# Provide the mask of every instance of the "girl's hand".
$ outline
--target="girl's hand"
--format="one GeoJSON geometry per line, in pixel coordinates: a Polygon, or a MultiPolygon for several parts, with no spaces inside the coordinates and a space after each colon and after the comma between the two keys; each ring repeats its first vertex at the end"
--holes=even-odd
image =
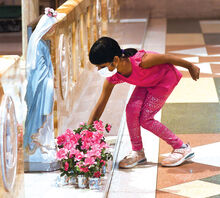
{"type": "Polygon", "coordinates": [[[192,64],[190,68],[189,66],[189,72],[193,80],[197,81],[199,79],[200,69],[200,68],[193,64],[192,64]]]}

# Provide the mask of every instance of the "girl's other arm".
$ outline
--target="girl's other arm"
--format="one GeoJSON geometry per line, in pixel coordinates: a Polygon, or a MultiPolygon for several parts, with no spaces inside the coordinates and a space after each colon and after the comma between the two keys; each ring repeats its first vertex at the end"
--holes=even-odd
{"type": "Polygon", "coordinates": [[[190,62],[187,61],[183,59],[177,57],[177,56],[165,54],[145,54],[142,59],[142,61],[140,65],[143,68],[148,68],[153,66],[156,65],[164,64],[169,63],[174,65],[183,67],[189,70],[191,77],[195,80],[199,79],[200,69],[200,68],[190,62]]]}
{"type": "Polygon", "coordinates": [[[104,110],[110,96],[115,85],[115,84],[110,83],[109,81],[105,79],[102,90],[102,92],[98,100],[98,101],[95,106],[90,115],[90,117],[88,121],[88,124],[92,124],[94,122],[92,121],[99,120],[104,110]]]}

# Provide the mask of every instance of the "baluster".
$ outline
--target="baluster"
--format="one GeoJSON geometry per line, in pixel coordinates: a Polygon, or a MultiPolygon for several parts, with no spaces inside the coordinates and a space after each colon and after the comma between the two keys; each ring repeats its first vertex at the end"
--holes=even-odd
{"type": "Polygon", "coordinates": [[[91,37],[92,39],[91,30],[91,7],[90,5],[87,9],[86,17],[86,21],[87,35],[87,53],[88,53],[91,47],[92,43],[91,37]]]}
{"type": "Polygon", "coordinates": [[[97,30],[98,38],[100,38],[102,34],[102,21],[101,8],[101,4],[100,0],[96,0],[96,22],[97,20],[96,26],[97,30]]]}
{"type": "Polygon", "coordinates": [[[96,14],[97,16],[96,12],[97,14],[96,5],[96,0],[94,0],[93,3],[93,17],[92,15],[93,23],[93,41],[96,41],[98,37],[97,25],[96,14]]]}
{"type": "Polygon", "coordinates": [[[84,47],[84,27],[83,23],[84,19],[83,14],[80,14],[80,27],[79,31],[80,37],[79,43],[80,41],[80,58],[81,68],[84,68],[85,67],[84,58],[84,49],[83,51],[84,47]]]}
{"type": "Polygon", "coordinates": [[[77,44],[76,37],[76,22],[74,21],[72,25],[72,51],[73,59],[73,63],[72,68],[73,66],[72,70],[73,68],[73,76],[72,80],[73,78],[73,83],[75,83],[77,78],[77,68],[76,70],[77,66],[77,62],[76,49],[76,42],[77,44]]]}
{"type": "Polygon", "coordinates": [[[107,4],[107,0],[102,0],[101,3],[101,22],[102,36],[106,36],[108,31],[107,28],[108,23],[108,19],[107,4]]]}

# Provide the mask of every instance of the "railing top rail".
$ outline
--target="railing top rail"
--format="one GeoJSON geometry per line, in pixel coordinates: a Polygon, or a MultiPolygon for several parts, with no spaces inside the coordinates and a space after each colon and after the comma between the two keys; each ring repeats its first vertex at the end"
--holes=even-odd
{"type": "Polygon", "coordinates": [[[65,17],[73,11],[74,11],[76,15],[78,15],[85,11],[86,8],[90,5],[92,1],[90,0],[67,0],[66,2],[56,9],[56,10],[58,13],[58,18],[57,16],[58,22],[58,23],[63,21],[64,19],[65,21],[65,17]]]}

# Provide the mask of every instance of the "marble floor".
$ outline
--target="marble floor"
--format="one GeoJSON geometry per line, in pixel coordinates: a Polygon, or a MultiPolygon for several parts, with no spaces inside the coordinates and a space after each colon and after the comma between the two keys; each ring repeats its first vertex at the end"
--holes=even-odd
{"type": "MultiPolygon", "coordinates": [[[[187,71],[179,68],[183,74],[183,78],[168,100],[162,111],[162,122],[177,134],[185,142],[190,142],[195,154],[195,158],[190,162],[178,167],[170,168],[164,168],[158,165],[157,186],[157,197],[191,197],[195,198],[212,197],[220,197],[220,158],[219,154],[220,144],[220,106],[219,89],[220,83],[219,79],[220,75],[219,71],[220,67],[220,30],[218,26],[220,20],[167,20],[166,53],[176,55],[192,62],[201,68],[201,75],[198,81],[193,81],[187,71]]],[[[160,141],[160,154],[165,154],[171,150],[164,142],[160,141]]]]}
{"type": "MultiPolygon", "coordinates": [[[[186,69],[177,68],[184,74],[182,80],[168,99],[162,111],[158,113],[156,118],[167,126],[185,142],[190,142],[195,154],[195,158],[188,162],[178,167],[166,168],[161,166],[159,161],[171,151],[171,147],[147,131],[142,130],[142,135],[144,144],[144,148],[148,159],[147,165],[142,165],[130,170],[124,170],[120,169],[116,166],[109,192],[108,197],[113,198],[124,197],[129,198],[137,197],[178,198],[182,197],[199,198],[215,198],[220,197],[220,157],[219,153],[220,145],[220,110],[219,106],[220,80],[220,50],[219,39],[220,37],[219,20],[201,20],[151,19],[149,23],[144,45],[144,49],[149,50],[154,50],[163,53],[172,54],[192,62],[201,68],[200,80],[194,82],[186,69]],[[160,44],[157,43],[158,39],[160,39],[160,44]]],[[[129,152],[131,148],[127,129],[125,123],[125,129],[122,138],[118,156],[117,163],[129,152]]]]}

